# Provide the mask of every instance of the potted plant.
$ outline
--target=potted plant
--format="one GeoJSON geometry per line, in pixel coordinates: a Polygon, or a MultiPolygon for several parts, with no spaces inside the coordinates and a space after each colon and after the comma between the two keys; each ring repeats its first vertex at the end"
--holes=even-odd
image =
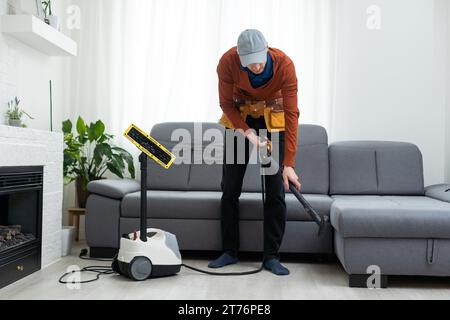
{"type": "Polygon", "coordinates": [[[21,110],[19,106],[21,101],[16,97],[15,98],[15,99],[8,102],[8,109],[6,113],[6,117],[9,125],[11,126],[18,127],[24,127],[24,125],[22,122],[23,115],[25,115],[31,119],[35,119],[23,110],[21,110]]]}
{"type": "Polygon", "coordinates": [[[63,122],[62,127],[65,142],[64,157],[64,181],[66,185],[74,181],[76,182],[78,205],[81,208],[85,208],[87,197],[88,197],[87,186],[89,182],[102,179],[106,172],[110,172],[122,179],[124,178],[126,169],[128,166],[128,171],[132,178],[135,178],[135,169],[132,155],[127,151],[112,144],[113,137],[115,136],[105,133],[105,124],[100,120],[88,126],[80,116],[76,124],[76,134],[72,132],[72,123],[69,119],[63,122]]]}
{"type": "Polygon", "coordinates": [[[51,0],[44,0],[46,1],[42,1],[43,9],[44,9],[45,17],[44,21],[49,25],[58,30],[59,30],[59,19],[58,17],[53,15],[52,11],[52,7],[51,0]]]}

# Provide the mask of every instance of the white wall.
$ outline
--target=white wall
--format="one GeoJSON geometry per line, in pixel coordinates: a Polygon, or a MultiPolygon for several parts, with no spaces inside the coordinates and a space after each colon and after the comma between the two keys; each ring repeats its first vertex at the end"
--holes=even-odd
{"type": "MultiPolygon", "coordinates": [[[[5,121],[4,115],[7,108],[7,102],[17,95],[22,101],[22,107],[36,119],[34,121],[26,120],[27,127],[44,130],[50,130],[49,80],[52,80],[53,84],[54,111],[53,118],[54,129],[58,130],[61,126],[60,124],[66,113],[67,100],[68,95],[64,93],[66,89],[67,65],[67,61],[71,58],[49,57],[0,32],[0,122],[2,125],[5,121]]],[[[54,2],[53,9],[57,16],[64,17],[66,6],[66,0],[62,0],[54,2]]],[[[0,15],[10,13],[7,0],[0,0],[0,15]]],[[[66,32],[63,27],[63,32],[66,32]]]]}
{"type": "Polygon", "coordinates": [[[331,140],[390,140],[410,142],[417,144],[423,152],[424,158],[426,184],[441,183],[444,179],[445,166],[446,104],[446,78],[447,60],[445,54],[445,17],[440,8],[448,0],[338,0],[337,32],[337,67],[335,111],[330,136],[331,140]],[[367,8],[373,4],[381,8],[381,30],[371,30],[367,28],[367,8]]]}

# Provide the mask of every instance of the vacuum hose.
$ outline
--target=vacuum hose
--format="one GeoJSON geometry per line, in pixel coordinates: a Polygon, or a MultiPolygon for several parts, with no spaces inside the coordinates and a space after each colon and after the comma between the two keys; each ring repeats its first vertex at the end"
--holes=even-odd
{"type": "Polygon", "coordinates": [[[319,236],[321,236],[326,226],[327,220],[328,222],[328,218],[327,216],[321,217],[312,207],[306,200],[293,183],[289,183],[290,190],[302,205],[313,220],[319,227],[319,236]]]}

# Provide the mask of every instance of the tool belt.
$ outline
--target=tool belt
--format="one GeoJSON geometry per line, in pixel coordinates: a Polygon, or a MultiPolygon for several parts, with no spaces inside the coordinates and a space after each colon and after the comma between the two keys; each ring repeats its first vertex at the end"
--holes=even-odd
{"type": "MultiPolygon", "coordinates": [[[[260,119],[258,118],[264,117],[267,128],[269,132],[273,132],[278,131],[278,132],[285,131],[285,116],[283,104],[283,98],[275,99],[274,100],[262,101],[244,100],[234,99],[235,107],[240,113],[243,120],[246,121],[249,116],[255,119],[260,119]]],[[[234,126],[228,117],[224,113],[222,117],[219,122],[228,129],[235,129],[234,126]]]]}

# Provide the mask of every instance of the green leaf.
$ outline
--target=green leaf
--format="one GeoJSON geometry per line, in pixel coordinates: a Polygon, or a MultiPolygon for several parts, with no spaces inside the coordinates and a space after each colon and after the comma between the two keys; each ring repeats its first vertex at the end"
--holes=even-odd
{"type": "Polygon", "coordinates": [[[84,137],[86,135],[86,131],[87,131],[86,125],[84,121],[80,116],[77,121],[77,131],[80,136],[84,137]]]}
{"type": "Polygon", "coordinates": [[[64,136],[64,142],[66,143],[70,143],[73,139],[73,133],[66,133],[64,136]]]}
{"type": "Polygon", "coordinates": [[[112,150],[117,152],[120,154],[127,164],[129,173],[134,180],[135,177],[135,171],[134,160],[131,154],[127,151],[126,150],[119,147],[113,147],[112,150]]]}
{"type": "Polygon", "coordinates": [[[80,153],[79,151],[74,151],[66,150],[64,154],[66,157],[70,158],[79,162],[80,160],[81,162],[80,153]]]}
{"type": "Polygon", "coordinates": [[[105,131],[105,127],[104,123],[100,120],[99,120],[95,123],[94,128],[94,134],[95,140],[99,140],[103,135],[105,131]]]}
{"type": "Polygon", "coordinates": [[[114,167],[118,168],[122,173],[125,169],[124,159],[121,156],[116,154],[112,154],[112,163],[116,166],[114,167]]]}
{"type": "Polygon", "coordinates": [[[113,149],[112,150],[116,151],[121,154],[125,154],[124,155],[126,154],[131,156],[131,154],[129,152],[122,148],[115,146],[111,148],[113,149]]]}
{"type": "Polygon", "coordinates": [[[126,161],[128,166],[128,170],[132,179],[135,179],[135,170],[133,158],[129,159],[130,158],[126,158],[126,161]]]}
{"type": "Polygon", "coordinates": [[[64,134],[70,134],[72,132],[72,128],[73,126],[71,121],[69,120],[67,120],[63,122],[62,126],[62,130],[64,134]]]}
{"type": "Polygon", "coordinates": [[[92,123],[91,122],[90,126],[87,127],[87,133],[89,142],[91,142],[92,143],[95,139],[94,124],[92,123]]]}
{"type": "Polygon", "coordinates": [[[117,176],[122,179],[124,178],[124,177],[121,171],[116,168],[112,163],[108,163],[107,166],[107,167],[111,173],[115,174],[117,176]]]}
{"type": "Polygon", "coordinates": [[[101,163],[104,157],[111,158],[112,154],[111,147],[107,144],[98,144],[95,149],[94,152],[94,161],[96,166],[99,166],[101,163]]]}

